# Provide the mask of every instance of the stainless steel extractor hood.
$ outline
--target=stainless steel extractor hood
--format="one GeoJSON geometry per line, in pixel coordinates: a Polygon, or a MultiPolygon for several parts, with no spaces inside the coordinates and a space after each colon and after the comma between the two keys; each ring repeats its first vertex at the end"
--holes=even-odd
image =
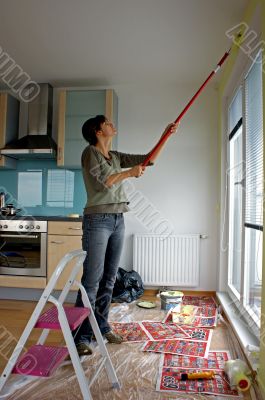
{"type": "Polygon", "coordinates": [[[40,84],[40,92],[38,96],[28,104],[27,127],[27,135],[21,138],[8,143],[4,148],[0,150],[0,154],[18,159],[39,158],[55,158],[56,156],[57,146],[51,135],[52,133],[52,121],[53,99],[53,88],[48,84],[40,84]]]}

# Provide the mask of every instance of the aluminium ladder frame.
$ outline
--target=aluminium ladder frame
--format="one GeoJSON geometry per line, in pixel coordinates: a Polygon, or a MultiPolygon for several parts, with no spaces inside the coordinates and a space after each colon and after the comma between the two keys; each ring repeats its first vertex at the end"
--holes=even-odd
{"type": "MultiPolygon", "coordinates": [[[[108,377],[114,388],[120,389],[120,385],[110,357],[99,328],[87,294],[82,284],[75,280],[77,274],[82,266],[87,253],[82,250],[75,250],[68,253],[61,259],[51,277],[26,326],[7,364],[0,378],[0,394],[12,371],[26,343],[31,332],[34,328],[47,302],[51,302],[56,306],[58,313],[58,318],[61,328],[72,362],[84,400],[92,400],[90,387],[94,382],[104,365],[105,365],[108,377]],[[75,344],[66,315],[63,304],[67,296],[72,285],[78,286],[81,291],[84,307],[89,309],[90,313],[88,317],[90,323],[98,345],[99,351],[102,357],[96,372],[89,382],[85,375],[75,344]],[[58,299],[51,295],[61,274],[68,264],[73,258],[77,258],[76,263],[58,299]]],[[[40,336],[36,344],[43,345],[49,334],[50,329],[45,328],[40,336]]]]}

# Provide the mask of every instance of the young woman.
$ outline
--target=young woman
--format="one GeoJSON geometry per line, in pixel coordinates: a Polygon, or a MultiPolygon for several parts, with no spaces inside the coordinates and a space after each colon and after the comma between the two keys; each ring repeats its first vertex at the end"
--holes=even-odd
{"type": "MultiPolygon", "coordinates": [[[[122,343],[122,337],[111,330],[108,319],[110,305],[124,239],[124,222],[123,213],[129,211],[128,202],[122,183],[126,178],[141,177],[146,169],[140,165],[148,155],[133,155],[110,150],[112,138],[117,133],[113,124],[103,115],[99,115],[86,121],[81,129],[85,139],[89,144],[83,152],[81,161],[84,181],[87,193],[87,202],[84,209],[82,247],[87,253],[83,268],[82,283],[87,293],[95,314],[101,333],[111,343],[122,343]]],[[[89,345],[92,335],[92,330],[87,318],[74,335],[78,353],[82,355],[92,353],[89,345]]],[[[76,306],[83,306],[80,290],[77,295],[76,306]]],[[[165,131],[170,127],[172,133],[176,131],[178,125],[170,124],[165,131]]],[[[148,164],[152,165],[162,148],[152,158],[148,164]]]]}

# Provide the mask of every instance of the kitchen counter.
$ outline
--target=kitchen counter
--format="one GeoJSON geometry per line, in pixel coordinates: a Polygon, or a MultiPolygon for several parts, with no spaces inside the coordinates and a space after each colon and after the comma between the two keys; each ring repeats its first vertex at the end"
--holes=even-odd
{"type": "Polygon", "coordinates": [[[44,216],[40,217],[33,217],[36,219],[43,218],[43,220],[52,221],[67,221],[78,222],[82,222],[82,216],[76,217],[58,216],[44,216]]]}
{"type": "Polygon", "coordinates": [[[29,215],[25,216],[21,215],[17,214],[19,215],[11,216],[6,216],[0,215],[0,220],[28,220],[33,221],[31,220],[44,221],[67,221],[78,222],[82,222],[82,216],[76,217],[70,217],[61,215],[57,216],[33,216],[29,215]]]}

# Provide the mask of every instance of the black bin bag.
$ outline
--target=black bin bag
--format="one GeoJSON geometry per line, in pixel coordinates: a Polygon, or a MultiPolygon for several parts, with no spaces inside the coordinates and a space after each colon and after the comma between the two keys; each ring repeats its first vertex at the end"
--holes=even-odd
{"type": "Polygon", "coordinates": [[[140,276],[137,272],[133,270],[131,271],[127,271],[119,267],[113,291],[112,302],[116,302],[120,303],[122,302],[126,302],[130,303],[138,298],[144,293],[144,289],[142,280],[140,276]]]}

